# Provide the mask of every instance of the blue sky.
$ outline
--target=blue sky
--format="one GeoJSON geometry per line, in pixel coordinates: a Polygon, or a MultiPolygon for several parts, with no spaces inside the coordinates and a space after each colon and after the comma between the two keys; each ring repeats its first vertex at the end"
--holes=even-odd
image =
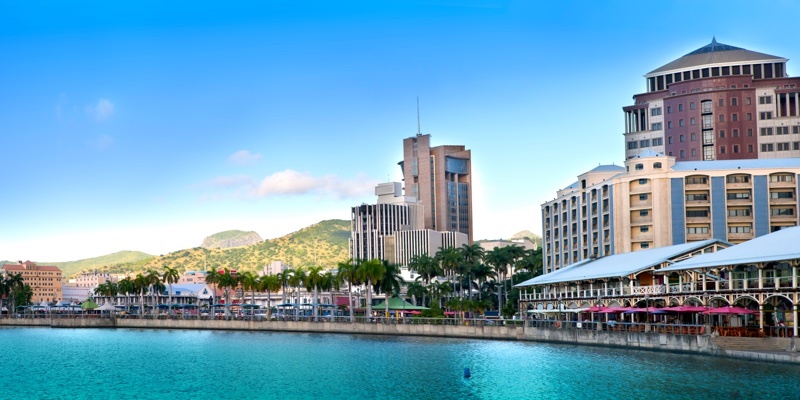
{"type": "Polygon", "coordinates": [[[775,1],[766,7],[743,1],[641,3],[429,0],[340,2],[279,1],[247,2],[12,2],[0,1],[0,144],[5,162],[0,171],[0,260],[68,261],[129,249],[159,254],[199,245],[205,236],[227,229],[255,230],[264,238],[277,237],[327,218],[349,219],[349,207],[374,201],[373,186],[378,182],[401,179],[402,139],[417,133],[416,99],[419,95],[422,132],[432,134],[432,145],[463,144],[473,151],[475,238],[502,238],[524,229],[541,232],[540,206],[579,174],[599,164],[623,163],[623,106],[645,89],[642,75],[717,38],[719,42],[789,58],[789,74],[796,77],[800,60],[795,23],[800,9],[795,2],[775,1]]]}

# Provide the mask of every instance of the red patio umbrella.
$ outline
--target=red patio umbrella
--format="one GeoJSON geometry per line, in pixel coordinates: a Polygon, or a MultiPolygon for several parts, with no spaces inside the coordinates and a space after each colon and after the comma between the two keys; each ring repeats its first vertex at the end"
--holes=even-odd
{"type": "Polygon", "coordinates": [[[751,314],[755,314],[756,311],[740,307],[730,306],[726,306],[724,307],[711,308],[701,313],[706,314],[733,314],[738,315],[751,314]]]}

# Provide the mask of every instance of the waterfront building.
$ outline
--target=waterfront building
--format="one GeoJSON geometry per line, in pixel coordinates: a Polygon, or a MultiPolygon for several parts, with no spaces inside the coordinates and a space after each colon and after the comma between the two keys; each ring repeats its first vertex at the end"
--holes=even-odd
{"type": "Polygon", "coordinates": [[[759,334],[786,335],[797,336],[798,306],[800,295],[800,280],[797,272],[800,267],[800,227],[790,227],[735,245],[720,239],[712,239],[583,260],[548,274],[542,275],[516,285],[521,289],[520,310],[545,313],[576,313],[594,306],[651,307],[694,305],[710,307],[737,306],[757,312],[759,334]]]}
{"type": "Polygon", "coordinates": [[[116,281],[113,275],[109,273],[100,273],[96,272],[88,272],[82,273],[71,279],[70,278],[68,282],[78,287],[93,289],[98,285],[104,283],[108,281],[116,281]]]}
{"type": "Polygon", "coordinates": [[[633,96],[634,104],[623,108],[625,119],[625,144],[626,158],[635,157],[645,149],[675,157],[678,162],[745,159],[800,157],[800,78],[787,76],[786,65],[788,59],[719,43],[713,38],[711,43],[645,74],[646,92],[633,96]]]}
{"type": "Polygon", "coordinates": [[[62,288],[62,300],[69,302],[76,302],[74,303],[82,302],[89,298],[95,287],[78,286],[76,283],[64,282],[62,288]]]}
{"type": "Polygon", "coordinates": [[[259,276],[272,275],[277,275],[283,271],[292,268],[288,265],[279,260],[276,260],[265,266],[258,273],[259,276]]]}
{"type": "Polygon", "coordinates": [[[30,286],[33,292],[32,303],[51,302],[55,302],[62,299],[62,272],[57,266],[49,266],[39,265],[30,261],[20,262],[17,264],[4,264],[1,270],[3,275],[12,274],[21,274],[23,283],[30,286]]]}
{"type": "Polygon", "coordinates": [[[376,204],[362,204],[351,209],[351,236],[349,240],[350,258],[357,260],[366,260],[375,259],[386,260],[391,263],[406,266],[414,256],[424,254],[434,255],[440,248],[459,247],[468,243],[468,236],[464,233],[452,231],[441,232],[425,228],[423,205],[411,196],[402,196],[402,187],[398,181],[376,185],[375,193],[379,197],[376,204]]]}
{"type": "Polygon", "coordinates": [[[403,140],[403,160],[399,164],[402,171],[406,194],[422,204],[424,215],[424,229],[444,232],[448,231],[466,234],[471,244],[473,238],[472,209],[471,152],[462,145],[447,145],[430,147],[430,135],[419,134],[403,140]]]}
{"type": "Polygon", "coordinates": [[[200,284],[205,283],[205,280],[207,273],[206,271],[196,271],[186,271],[181,274],[178,280],[177,284],[200,284]]]}
{"type": "MultiPolygon", "coordinates": [[[[171,284],[173,304],[190,304],[198,306],[214,304],[214,289],[206,283],[198,283],[194,284],[171,284]]],[[[137,293],[128,294],[120,293],[114,298],[97,295],[93,296],[95,303],[102,304],[107,301],[117,306],[134,305],[138,306],[140,302],[140,295],[137,293]]],[[[163,291],[156,294],[155,299],[152,293],[149,292],[144,295],[144,304],[148,307],[160,304],[168,304],[169,297],[170,285],[166,284],[163,291]]]]}
{"type": "Polygon", "coordinates": [[[733,243],[740,243],[784,228],[798,225],[800,181],[800,158],[701,161],[693,162],[676,162],[676,158],[649,151],[625,161],[625,167],[603,166],[580,176],[578,181],[559,192],[559,197],[542,205],[544,271],[548,273],[584,259],[715,238],[733,243]]]}

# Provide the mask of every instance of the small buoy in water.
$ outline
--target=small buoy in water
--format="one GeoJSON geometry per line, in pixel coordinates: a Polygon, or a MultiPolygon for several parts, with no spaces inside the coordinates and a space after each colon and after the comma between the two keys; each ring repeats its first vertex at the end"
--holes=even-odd
{"type": "Polygon", "coordinates": [[[464,376],[465,378],[469,378],[471,375],[470,370],[469,368],[465,368],[464,371],[464,376]]]}

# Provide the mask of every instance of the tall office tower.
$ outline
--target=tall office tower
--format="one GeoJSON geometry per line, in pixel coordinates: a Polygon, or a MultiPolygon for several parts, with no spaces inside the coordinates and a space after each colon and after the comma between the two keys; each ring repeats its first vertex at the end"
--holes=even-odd
{"type": "Polygon", "coordinates": [[[626,160],[648,149],[676,158],[676,162],[768,158],[800,157],[800,78],[789,78],[786,72],[787,59],[723,44],[713,39],[711,43],[687,54],[645,75],[647,92],[633,95],[634,105],[624,107],[626,160]]]}
{"type": "Polygon", "coordinates": [[[472,216],[471,157],[471,152],[462,145],[449,145],[430,147],[430,135],[417,135],[403,140],[404,158],[399,164],[403,172],[405,187],[405,194],[416,199],[424,206],[424,228],[439,231],[459,232],[466,234],[470,243],[473,239],[472,216]]]}

